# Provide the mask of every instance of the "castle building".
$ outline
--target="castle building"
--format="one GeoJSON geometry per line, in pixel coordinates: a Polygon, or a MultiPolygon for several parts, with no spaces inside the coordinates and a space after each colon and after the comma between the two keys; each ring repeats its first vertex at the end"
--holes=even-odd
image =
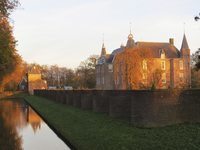
{"type": "MultiPolygon", "coordinates": [[[[179,51],[174,45],[174,39],[170,38],[168,42],[164,43],[160,42],[135,42],[131,33],[130,32],[126,46],[122,44],[120,48],[116,49],[110,54],[106,54],[106,49],[103,42],[100,58],[96,66],[96,89],[128,89],[123,87],[122,88],[123,80],[119,79],[123,77],[115,77],[114,72],[116,68],[115,64],[116,58],[116,54],[132,48],[140,49],[144,48],[150,50],[153,62],[151,68],[150,72],[146,71],[147,67],[146,61],[143,62],[143,66],[139,69],[144,72],[140,75],[143,80],[141,80],[141,84],[147,87],[146,89],[150,89],[150,88],[154,82],[154,75],[157,70],[161,70],[160,81],[162,85],[155,88],[159,89],[178,88],[182,88],[185,86],[190,86],[191,82],[190,54],[190,50],[184,33],[181,49],[179,51]]],[[[119,68],[119,72],[122,71],[120,74],[123,76],[124,71],[119,68]]],[[[137,71],[139,70],[134,70],[137,71]]]]}
{"type": "Polygon", "coordinates": [[[47,85],[46,82],[41,79],[40,66],[34,65],[33,65],[29,72],[26,74],[28,83],[28,90],[29,94],[34,95],[34,89],[47,89],[47,85]]]}

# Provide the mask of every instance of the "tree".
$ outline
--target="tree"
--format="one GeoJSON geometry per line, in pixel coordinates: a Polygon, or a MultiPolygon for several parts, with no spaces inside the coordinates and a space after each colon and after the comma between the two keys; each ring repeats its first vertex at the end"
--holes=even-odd
{"type": "Polygon", "coordinates": [[[77,72],[79,75],[80,76],[82,75],[84,79],[84,87],[87,88],[95,88],[96,80],[96,69],[95,69],[97,61],[99,60],[99,55],[90,55],[90,57],[86,59],[87,60],[81,62],[77,70],[77,72]]]}
{"type": "Polygon", "coordinates": [[[5,16],[8,17],[13,10],[18,6],[20,5],[19,1],[17,0],[0,0],[0,11],[2,16],[5,17],[5,16]]]}
{"type": "MultiPolygon", "coordinates": [[[[114,64],[114,79],[116,83],[120,82],[121,79],[121,88],[124,89],[139,89],[142,85],[144,88],[146,84],[142,84],[145,82],[150,83],[150,81],[147,82],[148,78],[146,78],[145,79],[145,74],[147,76],[147,74],[151,74],[151,67],[153,62],[152,59],[151,51],[147,49],[139,49],[135,47],[131,48],[126,47],[123,51],[116,54],[114,64]],[[141,68],[146,67],[143,69],[141,68]],[[145,80],[147,81],[142,81],[145,80]]],[[[119,84],[115,84],[116,86],[119,84]]]]}
{"type": "Polygon", "coordinates": [[[6,18],[2,17],[0,17],[0,52],[0,85],[1,85],[4,78],[5,77],[15,71],[16,68],[18,64],[20,59],[21,59],[19,55],[17,53],[16,48],[15,50],[16,42],[17,42],[13,36],[12,28],[9,24],[8,20],[6,18]]]}

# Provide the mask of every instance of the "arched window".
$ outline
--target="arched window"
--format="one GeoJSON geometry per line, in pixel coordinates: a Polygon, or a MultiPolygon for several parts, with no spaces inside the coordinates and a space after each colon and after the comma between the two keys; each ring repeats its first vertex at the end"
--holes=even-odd
{"type": "Polygon", "coordinates": [[[166,69],[165,62],[166,61],[161,61],[161,69],[164,70],[166,69]]]}

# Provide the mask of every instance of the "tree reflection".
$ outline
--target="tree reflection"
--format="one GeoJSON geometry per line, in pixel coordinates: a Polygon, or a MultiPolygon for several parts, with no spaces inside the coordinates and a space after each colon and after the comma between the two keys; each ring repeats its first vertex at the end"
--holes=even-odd
{"type": "MultiPolygon", "coordinates": [[[[4,105],[1,101],[0,104],[0,150],[22,150],[22,136],[19,136],[19,135],[16,128],[15,123],[13,120],[11,121],[12,118],[10,114],[9,113],[11,110],[9,107],[6,107],[11,104],[8,101],[6,105],[4,105]]],[[[17,114],[17,112],[15,110],[14,112],[12,111],[13,113],[16,112],[16,116],[17,114]]],[[[16,110],[16,108],[14,109],[16,110]]]]}

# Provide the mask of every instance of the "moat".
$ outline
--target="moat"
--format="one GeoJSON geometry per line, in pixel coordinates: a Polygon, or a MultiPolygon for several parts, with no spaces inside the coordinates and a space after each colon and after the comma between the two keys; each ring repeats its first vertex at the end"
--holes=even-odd
{"type": "Polygon", "coordinates": [[[37,114],[35,111],[22,100],[1,100],[0,103],[0,149],[3,150],[11,149],[20,150],[36,150],[34,149],[41,150],[47,149],[50,150],[58,150],[69,149],[67,145],[59,138],[37,114]]]}

